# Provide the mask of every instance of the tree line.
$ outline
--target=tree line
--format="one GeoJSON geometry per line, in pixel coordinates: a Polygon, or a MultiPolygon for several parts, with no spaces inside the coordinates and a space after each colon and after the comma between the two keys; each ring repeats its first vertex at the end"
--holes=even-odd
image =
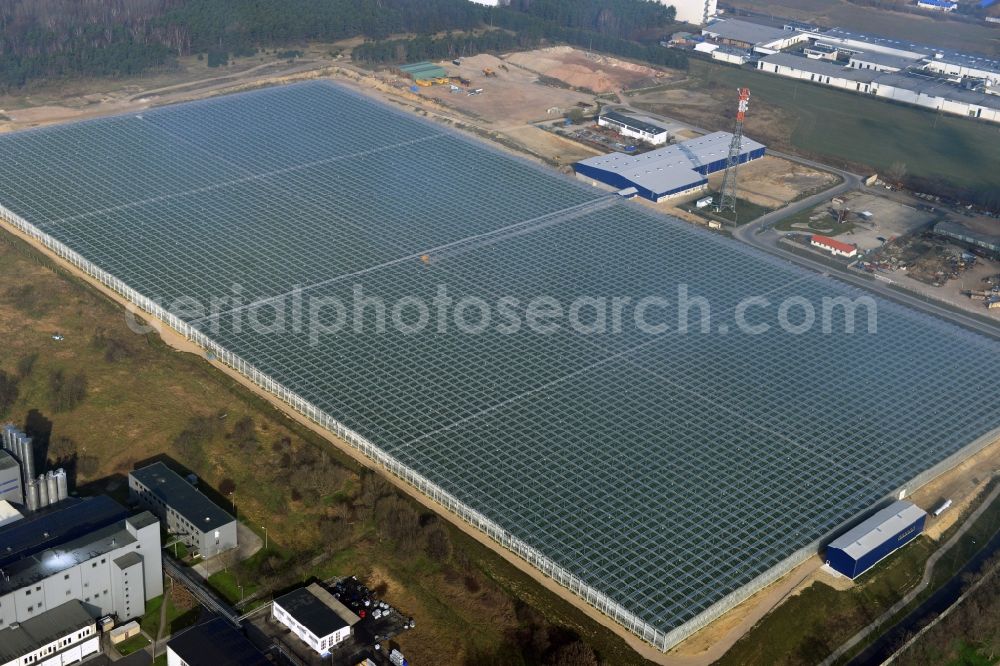
{"type": "Polygon", "coordinates": [[[599,2],[568,0],[514,0],[510,6],[486,9],[485,22],[497,29],[475,34],[448,34],[439,38],[419,37],[407,39],[369,41],[355,48],[352,55],[355,60],[368,64],[400,63],[417,60],[462,57],[484,52],[534,48],[545,43],[566,43],[577,47],[625,57],[673,68],[687,69],[687,55],[682,51],[662,48],[658,39],[674,20],[675,8],[640,0],[606,0],[599,2]],[[644,38],[647,33],[655,36],[651,41],[644,38]]]}
{"type": "Polygon", "coordinates": [[[644,59],[659,52],[635,40],[658,37],[674,17],[674,9],[649,0],[512,0],[510,7],[487,8],[465,0],[167,0],[0,0],[0,90],[16,89],[36,80],[85,76],[122,77],[173,66],[177,57],[207,53],[215,64],[225,63],[229,54],[248,55],[260,48],[316,41],[332,41],[361,35],[372,41],[358,52],[369,62],[388,62],[409,56],[410,50],[428,57],[447,55],[455,48],[468,52],[534,46],[545,38],[644,59]],[[415,38],[411,44],[388,39],[399,34],[430,35],[460,31],[469,37],[415,38]],[[518,34],[495,34],[478,30],[493,25],[518,34]]]}

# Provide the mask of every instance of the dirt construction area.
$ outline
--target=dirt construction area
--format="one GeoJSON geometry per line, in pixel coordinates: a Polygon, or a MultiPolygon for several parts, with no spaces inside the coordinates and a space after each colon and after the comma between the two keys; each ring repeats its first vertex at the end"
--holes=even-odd
{"type": "Polygon", "coordinates": [[[533,154],[557,166],[564,166],[602,153],[588,146],[533,125],[528,125],[523,127],[507,129],[504,133],[508,138],[520,145],[523,150],[533,154]]]}
{"type": "Polygon", "coordinates": [[[912,206],[897,202],[881,196],[858,192],[841,197],[841,207],[845,207],[849,210],[847,214],[854,226],[850,234],[849,242],[857,245],[861,252],[882,246],[881,238],[890,239],[911,234],[928,225],[937,217],[935,213],[918,209],[912,206]],[[859,215],[863,213],[872,213],[869,222],[859,215]]]}
{"type": "Polygon", "coordinates": [[[418,94],[480,120],[495,124],[500,127],[554,119],[579,103],[593,104],[593,95],[568,89],[553,87],[540,83],[538,74],[492,55],[482,54],[462,59],[460,66],[448,61],[437,63],[446,69],[449,76],[460,77],[470,82],[469,86],[460,86],[457,92],[446,84],[420,88],[418,94]],[[482,94],[468,95],[472,90],[482,89],[482,94]],[[496,75],[486,76],[484,70],[491,70],[496,75]]]}
{"type": "Polygon", "coordinates": [[[666,82],[674,78],[674,74],[645,65],[636,64],[607,56],[589,53],[565,45],[512,54],[506,57],[506,61],[548,78],[555,79],[569,86],[598,94],[602,93],[646,87],[666,82]]]}
{"type": "Polygon", "coordinates": [[[845,242],[856,245],[861,253],[878,249],[887,241],[911,235],[927,227],[938,217],[937,213],[919,209],[911,205],[901,203],[880,195],[863,192],[853,192],[825,202],[819,206],[778,226],[781,231],[816,233],[838,237],[845,242]]]}
{"type": "MultiPolygon", "coordinates": [[[[994,276],[1000,275],[1000,262],[978,257],[974,265],[961,273],[957,279],[947,279],[936,286],[911,276],[912,270],[894,270],[885,273],[887,277],[901,286],[929,298],[943,301],[954,307],[995,321],[1000,322],[1000,308],[988,309],[983,301],[971,299],[967,292],[974,291],[989,290],[990,286],[985,280],[994,276]]],[[[939,244],[945,257],[958,257],[963,253],[962,248],[941,242],[939,244]]]]}
{"type": "MultiPolygon", "coordinates": [[[[839,182],[839,178],[834,174],[822,171],[781,158],[772,156],[765,157],[740,166],[738,170],[738,181],[739,197],[766,208],[777,209],[791,202],[832,187],[839,182]]],[[[709,176],[709,187],[713,190],[719,190],[725,173],[721,171],[709,176]]]]}

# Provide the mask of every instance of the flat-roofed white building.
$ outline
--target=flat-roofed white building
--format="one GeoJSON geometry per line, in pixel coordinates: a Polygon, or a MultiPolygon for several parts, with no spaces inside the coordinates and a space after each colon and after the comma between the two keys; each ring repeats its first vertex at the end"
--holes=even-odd
{"type": "Polygon", "coordinates": [[[1000,62],[986,58],[939,53],[926,60],[925,69],[936,73],[967,78],[981,79],[994,84],[1000,84],[1000,62]]]}
{"type": "Polygon", "coordinates": [[[639,139],[652,145],[662,145],[666,143],[668,138],[668,133],[666,129],[649,122],[645,121],[613,111],[609,111],[601,114],[598,119],[598,125],[614,129],[621,135],[639,139]]]}
{"type": "Polygon", "coordinates": [[[762,24],[738,19],[728,18],[714,21],[702,29],[702,35],[708,39],[719,44],[746,50],[753,50],[763,53],[773,53],[808,40],[807,36],[798,30],[762,24]]]}
{"type": "Polygon", "coordinates": [[[112,614],[122,620],[142,616],[145,611],[145,602],[163,594],[160,531],[159,521],[149,512],[143,512],[4,566],[0,584],[0,629],[23,623],[73,599],[80,601],[93,616],[112,614]]]}
{"type": "Polygon", "coordinates": [[[361,619],[320,585],[314,583],[306,587],[297,589],[273,601],[272,608],[272,617],[283,624],[320,655],[325,655],[351,635],[354,625],[361,619]]]}
{"type": "Polygon", "coordinates": [[[921,59],[882,53],[870,52],[854,53],[849,58],[848,67],[859,69],[889,72],[897,72],[918,65],[922,65],[921,59]]]}
{"type": "Polygon", "coordinates": [[[761,59],[757,63],[757,68],[762,71],[865,94],[872,95],[956,115],[1000,123],[1000,97],[963,88],[936,77],[920,76],[904,71],[895,72],[845,67],[831,62],[783,53],[778,53],[761,59]]]}
{"type": "Polygon", "coordinates": [[[952,12],[958,8],[958,3],[951,0],[917,0],[917,7],[935,11],[952,12]]]}
{"type": "Polygon", "coordinates": [[[713,59],[732,64],[741,65],[745,64],[750,61],[751,57],[750,53],[742,49],[736,47],[726,46],[721,46],[711,52],[713,59]]]}
{"type": "Polygon", "coordinates": [[[0,499],[0,527],[23,519],[23,515],[9,502],[3,499],[0,499]]]}
{"type": "Polygon", "coordinates": [[[64,666],[77,663],[100,651],[100,639],[96,626],[96,621],[79,601],[72,600],[21,623],[16,623],[0,631],[0,666],[64,666]]]}
{"type": "Polygon", "coordinates": [[[236,519],[216,504],[186,480],[160,461],[129,473],[129,484],[130,498],[139,503],[163,520],[168,531],[179,538],[199,556],[207,558],[238,546],[238,535],[236,519]]]}

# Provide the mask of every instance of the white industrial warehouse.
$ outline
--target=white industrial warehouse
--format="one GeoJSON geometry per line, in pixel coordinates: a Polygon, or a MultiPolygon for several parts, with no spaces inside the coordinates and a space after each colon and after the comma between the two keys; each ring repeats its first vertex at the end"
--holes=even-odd
{"type": "Polygon", "coordinates": [[[160,461],[133,471],[128,475],[130,499],[143,506],[163,520],[168,531],[184,542],[194,555],[207,558],[237,547],[238,543],[237,523],[234,517],[219,507],[190,483],[160,461]]]}
{"type": "Polygon", "coordinates": [[[272,617],[285,626],[320,655],[326,655],[335,647],[352,635],[354,625],[360,621],[359,617],[351,611],[320,585],[313,583],[306,587],[297,589],[274,600],[272,604],[272,617]]]}
{"type": "Polygon", "coordinates": [[[952,51],[857,34],[836,28],[823,30],[799,23],[726,18],[713,21],[701,30],[704,41],[695,45],[694,50],[710,54],[713,58],[736,64],[744,64],[754,57],[758,58],[756,67],[761,71],[924,107],[951,114],[1000,123],[1000,62],[952,51]],[[787,50],[801,45],[801,54],[795,54],[787,50]]]}
{"type": "Polygon", "coordinates": [[[765,57],[758,61],[757,68],[763,71],[866,94],[935,109],[943,112],[1000,123],[1000,96],[960,88],[940,78],[925,76],[921,77],[894,72],[846,67],[829,62],[782,53],[765,57]]]}
{"type": "Polygon", "coordinates": [[[652,145],[662,145],[666,143],[668,138],[668,131],[658,125],[613,111],[609,111],[601,114],[598,119],[599,126],[612,128],[621,135],[639,139],[652,145]]]}

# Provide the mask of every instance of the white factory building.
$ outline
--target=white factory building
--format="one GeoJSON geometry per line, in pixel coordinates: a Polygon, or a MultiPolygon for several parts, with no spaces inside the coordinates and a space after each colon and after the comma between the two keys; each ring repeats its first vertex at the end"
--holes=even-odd
{"type": "Polygon", "coordinates": [[[755,51],[764,54],[775,53],[783,49],[808,41],[807,35],[788,26],[775,26],[737,19],[717,19],[702,29],[702,35],[711,41],[720,45],[755,51]]]}
{"type": "Polygon", "coordinates": [[[645,121],[613,111],[609,111],[601,114],[598,119],[599,126],[612,128],[621,135],[638,139],[652,145],[662,145],[666,143],[668,138],[668,133],[666,129],[649,122],[645,121]]]}
{"type": "Polygon", "coordinates": [[[713,58],[742,65],[745,61],[739,50],[760,56],[756,66],[762,71],[933,109],[941,112],[1000,123],[1000,62],[956,52],[863,35],[836,28],[822,30],[802,23],[726,18],[716,20],[701,29],[705,42],[695,45],[694,50],[712,54],[713,58]],[[801,54],[794,54],[785,50],[801,45],[801,54]]]}
{"type": "MultiPolygon", "coordinates": [[[[112,614],[123,620],[141,616],[145,611],[145,602],[163,594],[160,528],[158,520],[147,511],[41,550],[3,566],[0,581],[0,630],[29,620],[74,599],[79,600],[93,617],[112,614]]],[[[19,529],[20,521],[4,529],[19,529]]]]}
{"type": "Polygon", "coordinates": [[[352,634],[354,625],[361,619],[320,585],[313,583],[307,587],[297,589],[274,600],[272,604],[272,617],[285,626],[320,655],[327,654],[336,646],[348,638],[352,634]]]}
{"type": "MultiPolygon", "coordinates": [[[[575,164],[574,168],[578,177],[622,192],[629,191],[656,202],[701,191],[707,187],[708,175],[726,169],[733,134],[728,132],[717,132],[640,154],[632,155],[617,152],[585,159],[575,164]]],[[[765,153],[765,146],[744,136],[739,155],[739,163],[762,158],[765,153]]]]}
{"type": "Polygon", "coordinates": [[[235,518],[217,505],[189,482],[161,462],[157,462],[129,473],[129,484],[130,498],[161,518],[169,533],[179,538],[197,556],[208,558],[236,547],[238,543],[237,524],[235,518]]]}
{"type": "Polygon", "coordinates": [[[756,63],[759,70],[779,75],[884,98],[932,109],[951,114],[1000,123],[1000,96],[964,89],[937,78],[916,76],[902,73],[847,67],[825,61],[781,53],[763,58],[756,63]]]}
{"type": "MultiPolygon", "coordinates": [[[[695,25],[702,25],[717,13],[717,0],[659,0],[663,4],[675,7],[676,13],[676,21],[688,23],[695,25]]],[[[474,3],[486,6],[499,6],[509,4],[509,0],[469,0],[474,3]]]]}
{"type": "Polygon", "coordinates": [[[951,0],[917,0],[917,7],[935,11],[952,12],[958,8],[958,3],[951,0]]]}
{"type": "Polygon", "coordinates": [[[935,54],[934,56],[926,60],[925,69],[929,71],[952,76],[986,80],[994,84],[1000,84],[1000,62],[989,60],[985,58],[964,57],[951,54],[935,54]]]}
{"type": "Polygon", "coordinates": [[[874,52],[856,52],[849,55],[848,67],[861,70],[870,70],[882,72],[897,72],[917,65],[921,59],[908,56],[904,56],[874,52]]]}
{"type": "Polygon", "coordinates": [[[100,637],[96,627],[96,621],[79,601],[71,600],[14,626],[10,626],[0,631],[0,666],[66,666],[77,663],[100,651],[100,637]]]}

